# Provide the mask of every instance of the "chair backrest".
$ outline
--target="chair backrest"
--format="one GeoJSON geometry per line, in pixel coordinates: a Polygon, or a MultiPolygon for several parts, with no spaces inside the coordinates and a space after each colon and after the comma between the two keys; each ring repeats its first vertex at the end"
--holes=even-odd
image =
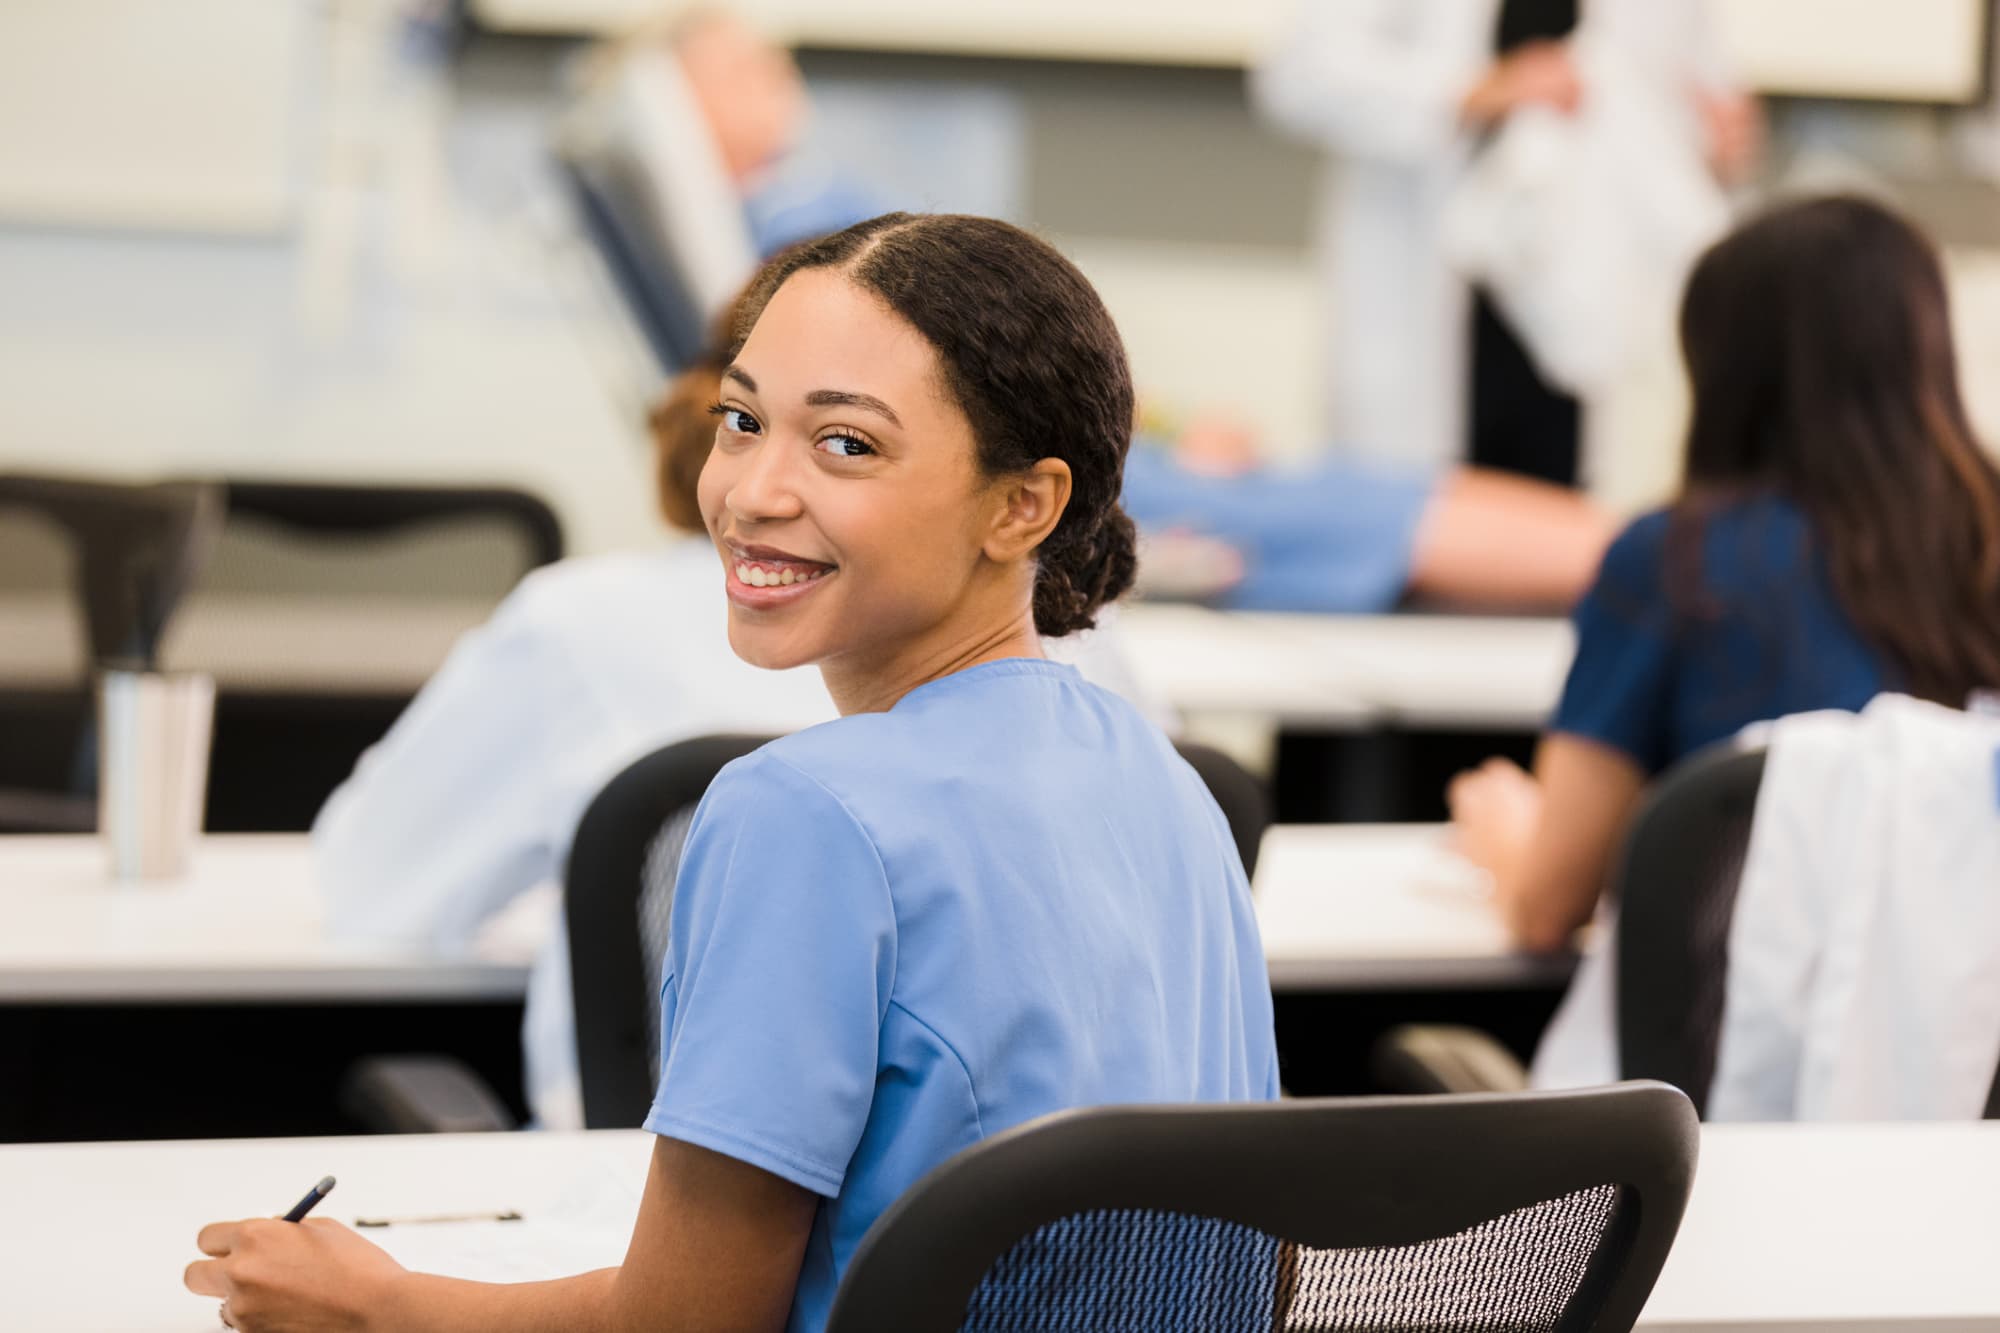
{"type": "Polygon", "coordinates": [[[129,484],[16,474],[0,476],[0,507],[32,512],[65,534],[76,573],[72,591],[85,623],[90,657],[97,666],[154,667],[165,626],[210,553],[223,516],[220,487],[206,482],[129,484]]]}
{"type": "Polygon", "coordinates": [[[560,160],[560,170],[570,186],[584,231],[613,280],[630,316],[644,338],[662,372],[671,374],[691,365],[704,346],[704,322],[694,298],[679,279],[674,265],[661,249],[627,175],[613,163],[567,158],[560,160]]]}
{"type": "Polygon", "coordinates": [[[1232,758],[1220,751],[1204,745],[1182,741],[1176,743],[1176,749],[1202,779],[1224,814],[1247,875],[1254,875],[1262,838],[1272,819],[1270,798],[1263,785],[1232,758]]]}
{"type": "MultiPolygon", "coordinates": [[[[564,882],[581,1089],[587,1128],[630,1128],[641,1124],[653,1098],[659,1049],[658,997],[674,884],[682,846],[694,810],[720,768],[772,739],[766,736],[719,735],[672,744],[634,761],[602,789],[585,810],[572,841],[564,882]]],[[[1177,748],[1203,778],[1222,807],[1248,871],[1254,869],[1256,851],[1270,816],[1260,785],[1230,758],[1207,747],[1181,743],[1177,748]]]]}
{"type": "Polygon", "coordinates": [[[212,558],[189,598],[172,646],[175,660],[216,673],[219,683],[207,824],[218,832],[302,830],[368,747],[379,740],[460,634],[482,624],[527,573],[563,555],[562,528],[546,502],[512,488],[237,479],[227,482],[227,515],[212,558]]]}
{"type": "MultiPolygon", "coordinates": [[[[1614,872],[1612,891],[1617,902],[1616,1021],[1621,1076],[1664,1081],[1685,1091],[1698,1112],[1705,1112],[1716,1066],[1729,968],[1729,936],[1766,759],[1764,747],[1727,741],[1690,757],[1666,776],[1636,816],[1614,872]]],[[[1982,1116],[2000,1121],[2000,1068],[1996,1068],[1982,1116]]]]}
{"type": "Polygon", "coordinates": [[[689,819],[720,769],[770,740],[769,736],[717,735],[675,743],[640,758],[612,779],[589,804],[578,824],[564,872],[564,894],[584,1117],[588,1128],[632,1128],[641,1124],[652,1102],[658,1054],[658,991],[675,875],[689,819]]]}
{"type": "Polygon", "coordinates": [[[827,1333],[896,1329],[916,1333],[1145,1329],[1157,1333],[1270,1333],[1274,1330],[1508,1330],[1512,1333],[1621,1333],[1632,1326],[1670,1249],[1694,1174],[1699,1127],[1684,1095],[1646,1082],[1560,1093],[1300,1100],[1265,1104],[1105,1108],[1054,1115],[982,1141],[932,1172],[881,1217],[855,1252],[833,1306],[827,1333]]]}
{"type": "Polygon", "coordinates": [[[1617,905],[1616,1018],[1621,1076],[1658,1079],[1684,1090],[1698,1110],[1704,1107],[1714,1070],[1727,976],[1729,932],[1765,761],[1764,748],[1725,743],[1690,757],[1666,776],[1636,815],[1614,870],[1611,892],[1617,905]]]}

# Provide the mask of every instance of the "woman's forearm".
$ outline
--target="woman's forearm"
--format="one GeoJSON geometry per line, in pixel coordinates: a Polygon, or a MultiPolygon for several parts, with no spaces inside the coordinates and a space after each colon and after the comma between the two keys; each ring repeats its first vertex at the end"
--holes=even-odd
{"type": "Polygon", "coordinates": [[[639,1333],[622,1319],[616,1298],[619,1268],[607,1268],[567,1278],[518,1284],[482,1283],[421,1273],[407,1273],[393,1283],[382,1318],[370,1322],[371,1333],[583,1333],[639,1333]]]}

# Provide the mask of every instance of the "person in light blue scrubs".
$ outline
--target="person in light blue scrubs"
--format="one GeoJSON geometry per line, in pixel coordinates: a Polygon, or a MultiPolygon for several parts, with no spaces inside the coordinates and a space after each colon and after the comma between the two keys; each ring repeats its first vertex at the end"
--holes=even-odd
{"type": "Polygon", "coordinates": [[[861,1238],[906,1189],[965,1147],[1039,1115],[1103,1103],[1267,1101],[1279,1093],[1271,998],[1247,882],[1221,811],[1165,737],[1131,705],[1043,656],[1043,641],[1085,630],[1133,581],[1137,531],[1118,503],[1133,414],[1131,379],[1117,331],[1089,283],[1050,246],[1007,224],[979,218],[890,214],[784,254],[764,271],[745,302],[698,494],[727,597],[730,645],[747,663],[778,670],[815,662],[842,717],[770,744],[721,772],[695,815],[677,880],[661,994],[661,1082],[645,1126],[658,1137],[634,1235],[622,1266],[549,1283],[495,1286],[409,1273],[347,1228],[253,1220],[206,1227],[187,1285],[224,1299],[223,1320],[239,1328],[403,1327],[495,1333],[546,1328],[819,1331],[861,1238]]]}

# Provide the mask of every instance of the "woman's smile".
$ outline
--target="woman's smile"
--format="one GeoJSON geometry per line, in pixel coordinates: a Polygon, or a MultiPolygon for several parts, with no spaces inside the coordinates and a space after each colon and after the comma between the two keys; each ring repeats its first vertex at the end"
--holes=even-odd
{"type": "Polygon", "coordinates": [[[733,603],[750,610],[775,609],[801,600],[838,571],[835,565],[805,559],[771,547],[724,543],[723,552],[727,596],[733,603]]]}

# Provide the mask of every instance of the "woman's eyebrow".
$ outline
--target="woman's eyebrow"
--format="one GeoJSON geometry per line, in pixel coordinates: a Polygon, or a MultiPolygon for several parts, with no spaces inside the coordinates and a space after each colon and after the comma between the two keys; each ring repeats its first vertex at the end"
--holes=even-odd
{"type": "Polygon", "coordinates": [[[885,402],[873,396],[857,392],[829,389],[822,389],[807,393],[805,401],[808,406],[851,406],[874,412],[898,427],[902,425],[899,417],[885,402]]]}
{"type": "Polygon", "coordinates": [[[734,380],[740,383],[749,391],[753,393],[757,392],[757,386],[754,380],[748,373],[737,366],[733,364],[724,370],[722,378],[730,380],[734,380]]]}

